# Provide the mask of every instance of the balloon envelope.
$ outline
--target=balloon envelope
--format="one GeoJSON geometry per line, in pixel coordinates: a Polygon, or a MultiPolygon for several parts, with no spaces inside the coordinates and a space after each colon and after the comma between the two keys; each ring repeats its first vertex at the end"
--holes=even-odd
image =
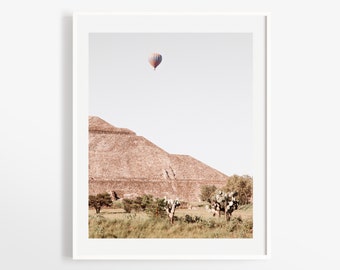
{"type": "Polygon", "coordinates": [[[151,54],[149,58],[149,62],[154,69],[156,69],[156,67],[160,64],[162,60],[162,56],[158,53],[154,53],[152,54],[151,54]]]}

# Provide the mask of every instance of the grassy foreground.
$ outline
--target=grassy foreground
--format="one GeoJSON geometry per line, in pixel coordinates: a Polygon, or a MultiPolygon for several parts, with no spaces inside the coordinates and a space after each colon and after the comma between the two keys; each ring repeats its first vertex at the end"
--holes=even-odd
{"type": "Polygon", "coordinates": [[[219,217],[214,217],[202,207],[195,209],[180,209],[176,210],[176,219],[173,225],[170,224],[167,218],[157,218],[148,216],[145,212],[130,213],[126,213],[121,209],[104,209],[100,214],[96,214],[92,209],[89,213],[89,238],[253,238],[252,205],[240,206],[239,210],[235,211],[231,220],[226,222],[224,216],[219,217]]]}

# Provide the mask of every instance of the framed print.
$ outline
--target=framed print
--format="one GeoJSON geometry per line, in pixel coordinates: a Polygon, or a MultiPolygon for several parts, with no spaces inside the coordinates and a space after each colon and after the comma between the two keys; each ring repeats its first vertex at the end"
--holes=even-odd
{"type": "Polygon", "coordinates": [[[74,86],[73,109],[73,259],[109,259],[116,260],[183,259],[187,260],[204,259],[263,259],[269,257],[269,141],[268,126],[270,113],[269,108],[269,79],[268,48],[269,14],[203,13],[75,13],[73,28],[73,80],[74,86]]]}

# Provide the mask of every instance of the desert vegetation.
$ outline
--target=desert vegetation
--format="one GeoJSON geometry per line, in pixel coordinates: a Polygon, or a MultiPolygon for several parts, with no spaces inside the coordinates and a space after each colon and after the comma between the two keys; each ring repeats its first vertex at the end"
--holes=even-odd
{"type": "MultiPolygon", "coordinates": [[[[252,195],[252,179],[247,177],[240,177],[234,176],[235,181],[233,185],[228,184],[223,188],[223,192],[229,192],[234,188],[239,188],[240,199],[242,199],[239,207],[233,210],[233,214],[228,221],[221,217],[213,216],[213,202],[212,198],[222,191],[213,186],[204,186],[201,190],[201,202],[180,202],[181,204],[176,207],[176,212],[173,212],[172,219],[168,220],[170,208],[166,199],[156,198],[151,195],[144,195],[131,199],[123,199],[108,201],[107,205],[102,205],[101,210],[97,211],[96,204],[88,204],[93,207],[89,209],[89,237],[92,238],[251,238],[253,235],[253,221],[252,214],[253,210],[251,201],[252,195]]],[[[98,202],[98,199],[94,201],[95,195],[88,200],[98,202]]],[[[107,198],[107,195],[101,194],[99,198],[107,198]]],[[[222,215],[228,212],[222,212],[222,215]]]]}
{"type": "MultiPolygon", "coordinates": [[[[253,192],[253,180],[251,176],[245,175],[244,176],[232,175],[229,180],[224,187],[221,188],[222,191],[227,193],[237,191],[238,195],[238,201],[240,205],[250,204],[252,202],[253,192]]],[[[202,201],[205,201],[210,203],[212,199],[216,193],[217,189],[217,187],[213,185],[207,185],[201,187],[201,192],[200,197],[202,201]]]]}
{"type": "Polygon", "coordinates": [[[127,214],[123,212],[113,212],[107,209],[98,215],[90,213],[89,220],[89,237],[92,238],[252,238],[253,224],[251,216],[252,209],[251,205],[246,211],[240,210],[238,215],[233,216],[229,222],[225,222],[225,220],[207,215],[205,209],[196,210],[191,213],[182,209],[178,210],[174,224],[172,224],[165,218],[152,217],[140,212],[127,214]]]}
{"type": "Polygon", "coordinates": [[[227,183],[222,189],[223,191],[228,192],[237,191],[238,193],[238,200],[240,205],[244,205],[247,204],[252,203],[253,193],[253,178],[247,175],[242,176],[235,175],[231,176],[227,183]]]}
{"type": "Polygon", "coordinates": [[[217,189],[218,188],[214,185],[204,185],[206,186],[202,186],[201,189],[200,199],[203,201],[209,202],[211,201],[211,197],[213,196],[217,189]]]}
{"type": "Polygon", "coordinates": [[[101,212],[100,211],[103,206],[107,206],[108,207],[112,206],[113,202],[111,198],[110,194],[106,193],[99,193],[101,194],[94,195],[90,195],[89,198],[89,205],[90,209],[91,207],[95,208],[97,214],[101,212]]]}

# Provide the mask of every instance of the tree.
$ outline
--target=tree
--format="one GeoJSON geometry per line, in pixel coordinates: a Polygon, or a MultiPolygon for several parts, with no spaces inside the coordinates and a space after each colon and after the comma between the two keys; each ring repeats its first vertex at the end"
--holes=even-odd
{"type": "Polygon", "coordinates": [[[91,207],[95,208],[97,214],[100,213],[101,208],[104,206],[110,207],[113,203],[110,194],[106,193],[100,193],[102,194],[93,195],[89,195],[89,205],[90,209],[91,207]]]}
{"type": "Polygon", "coordinates": [[[146,209],[146,213],[150,216],[154,218],[163,218],[167,215],[166,212],[165,207],[166,209],[166,203],[165,199],[157,198],[147,205],[146,209]]]}
{"type": "Polygon", "coordinates": [[[146,194],[141,197],[139,196],[134,199],[123,199],[123,206],[124,210],[128,213],[130,213],[133,211],[137,212],[142,211],[146,212],[149,216],[156,217],[162,217],[166,216],[166,213],[165,208],[166,204],[164,199],[155,198],[151,195],[146,194]]]}
{"type": "Polygon", "coordinates": [[[242,176],[234,175],[229,178],[227,184],[222,188],[226,192],[231,192],[235,191],[238,192],[238,198],[240,205],[242,205],[247,204],[252,202],[253,190],[253,178],[247,175],[242,176]]]}
{"type": "Polygon", "coordinates": [[[126,212],[129,213],[133,210],[133,211],[137,212],[141,211],[145,211],[153,202],[153,196],[151,195],[144,195],[141,197],[139,196],[134,199],[123,199],[123,207],[126,212]]]}
{"type": "Polygon", "coordinates": [[[205,201],[210,202],[211,198],[215,191],[216,191],[217,187],[213,185],[211,186],[212,185],[208,185],[206,186],[202,186],[201,189],[200,199],[203,201],[205,201]]]}

